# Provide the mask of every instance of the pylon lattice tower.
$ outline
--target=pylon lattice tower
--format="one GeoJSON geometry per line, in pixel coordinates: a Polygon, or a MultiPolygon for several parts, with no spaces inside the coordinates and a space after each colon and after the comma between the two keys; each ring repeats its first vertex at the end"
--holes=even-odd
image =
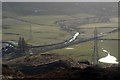
{"type": "Polygon", "coordinates": [[[93,59],[93,63],[94,65],[98,64],[99,55],[98,52],[98,32],[96,26],[94,29],[94,46],[93,57],[92,55],[93,59]]]}

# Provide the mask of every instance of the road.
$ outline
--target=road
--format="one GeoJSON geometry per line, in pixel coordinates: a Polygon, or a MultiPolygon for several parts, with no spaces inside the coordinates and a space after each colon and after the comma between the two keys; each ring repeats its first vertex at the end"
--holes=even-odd
{"type": "MultiPolygon", "coordinates": [[[[100,38],[104,36],[107,36],[109,34],[111,34],[120,30],[120,29],[116,29],[105,33],[102,35],[98,35],[97,37],[93,37],[85,39],[77,39],[69,43],[66,43],[66,41],[64,42],[59,43],[55,44],[46,45],[40,46],[42,45],[38,46],[32,46],[31,49],[34,54],[36,54],[49,51],[52,50],[64,48],[69,46],[72,45],[85,42],[91,41],[97,38],[99,39],[100,38]],[[106,35],[104,35],[104,34],[105,34],[106,35]]],[[[68,39],[67,41],[69,41],[68,39]]]]}

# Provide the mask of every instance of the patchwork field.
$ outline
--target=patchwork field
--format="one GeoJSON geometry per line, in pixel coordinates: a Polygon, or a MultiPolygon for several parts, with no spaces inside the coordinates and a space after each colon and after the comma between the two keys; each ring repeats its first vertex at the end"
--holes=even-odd
{"type": "MultiPolygon", "coordinates": [[[[76,60],[89,60],[91,63],[92,59],[92,56],[94,51],[93,50],[94,46],[94,42],[93,41],[89,41],[89,42],[77,44],[77,45],[70,46],[66,48],[55,50],[54,50],[50,52],[47,53],[56,53],[61,55],[68,56],[76,60]]],[[[117,59],[118,57],[118,41],[119,37],[118,36],[118,32],[114,32],[116,33],[112,33],[105,36],[99,39],[107,39],[105,40],[99,40],[98,43],[98,48],[99,58],[101,58],[107,56],[107,53],[104,52],[103,53],[102,48],[108,50],[106,51],[110,52],[111,55],[116,57],[117,59]]],[[[98,23],[88,24],[80,26],[80,28],[86,28],[79,31],[84,31],[84,32],[81,36],[80,34],[78,38],[86,38],[93,37],[94,35],[94,27],[103,27],[104,28],[97,28],[99,29],[97,29],[98,31],[98,35],[102,33],[104,33],[108,31],[110,31],[116,28],[105,28],[104,27],[114,27],[118,27],[117,20],[115,19],[110,22],[108,23],[98,23]]]]}
{"type": "Polygon", "coordinates": [[[29,17],[31,16],[27,16],[25,17],[19,17],[22,19],[34,22],[41,24],[42,25],[33,24],[20,21],[11,19],[9,18],[3,19],[3,39],[4,41],[11,40],[18,40],[20,36],[25,37],[25,39],[28,43],[35,44],[35,45],[38,44],[42,44],[55,43],[63,41],[69,38],[70,37],[69,33],[66,32],[60,29],[61,28],[54,24],[54,23],[57,19],[58,18],[60,17],[58,16],[33,16],[29,17]]]}
{"type": "MultiPolygon", "coordinates": [[[[63,30],[57,25],[56,26],[55,21],[61,20],[65,20],[74,19],[77,17],[83,18],[83,19],[87,17],[93,16],[94,15],[81,14],[82,15],[78,14],[74,15],[68,15],[70,16],[64,15],[52,15],[34,16],[25,16],[19,17],[17,18],[32,22],[37,23],[39,24],[35,24],[24,22],[21,21],[8,18],[3,19],[3,39],[4,41],[13,40],[17,41],[18,40],[20,36],[25,37],[25,39],[27,42],[27,43],[35,45],[42,45],[56,43],[64,41],[73,36],[69,34],[69,33],[63,30]]],[[[78,45],[69,46],[68,49],[66,48],[50,51],[45,53],[52,53],[67,56],[76,60],[81,60],[86,59],[90,61],[92,61],[93,49],[94,44],[93,41],[89,41],[89,42],[77,44],[78,45]],[[72,49],[69,49],[70,48],[72,49]]],[[[82,25],[77,28],[86,28],[84,29],[80,29],[79,32],[84,31],[84,34],[80,34],[78,37],[79,39],[84,38],[89,38],[94,36],[94,27],[103,27],[103,29],[98,29],[99,35],[102,31],[103,33],[105,32],[114,29],[112,28],[104,29],[104,27],[116,27],[118,26],[116,18],[112,18],[111,17],[110,22],[106,23],[94,23],[82,25]]],[[[107,54],[102,51],[102,47],[103,48],[111,52],[111,55],[118,57],[118,41],[116,40],[102,40],[104,41],[99,41],[98,44],[99,54],[99,58],[102,57],[106,56],[107,54]]],[[[114,32],[116,33],[108,34],[107,36],[100,38],[103,39],[118,39],[118,32],[114,32]]]]}
{"type": "Polygon", "coordinates": [[[13,40],[17,41],[18,40],[20,36],[25,37],[25,40],[29,43],[34,44],[32,45],[42,44],[42,45],[51,43],[55,43],[63,41],[68,39],[72,36],[69,33],[63,30],[61,30],[61,28],[56,24],[55,23],[56,21],[63,20],[67,20],[72,19],[79,16],[80,17],[84,18],[92,16],[93,15],[83,14],[78,14],[74,15],[49,15],[33,16],[30,15],[26,16],[17,16],[18,19],[20,19],[24,20],[29,21],[29,22],[26,22],[22,21],[9,18],[4,18],[3,21],[3,39],[4,41],[13,40]],[[30,22],[31,22],[34,22],[33,23],[29,23],[30,22]],[[32,24],[34,23],[35,23],[36,24],[32,24]]]}

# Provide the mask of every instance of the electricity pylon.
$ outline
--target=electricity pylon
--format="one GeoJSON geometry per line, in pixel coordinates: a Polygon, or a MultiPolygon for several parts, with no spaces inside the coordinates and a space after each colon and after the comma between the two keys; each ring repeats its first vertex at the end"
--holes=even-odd
{"type": "Polygon", "coordinates": [[[99,55],[98,52],[98,32],[96,27],[95,26],[94,33],[94,46],[93,57],[92,55],[93,59],[93,63],[94,65],[98,64],[99,55]]]}

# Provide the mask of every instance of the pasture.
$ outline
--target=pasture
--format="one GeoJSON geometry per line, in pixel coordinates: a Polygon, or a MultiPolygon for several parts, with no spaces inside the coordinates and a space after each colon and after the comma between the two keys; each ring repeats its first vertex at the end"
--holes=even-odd
{"type": "MultiPolygon", "coordinates": [[[[13,40],[17,41],[20,36],[25,37],[26,42],[33,45],[42,45],[56,43],[64,41],[68,39],[73,36],[71,34],[63,30],[57,25],[56,26],[55,21],[61,20],[65,20],[74,19],[77,17],[84,18],[89,17],[94,15],[82,14],[78,14],[74,15],[51,15],[33,16],[20,16],[17,18],[25,20],[32,22],[39,23],[40,25],[28,23],[16,20],[15,20],[8,18],[3,19],[3,40],[6,41],[13,40]]],[[[93,41],[89,41],[89,42],[77,44],[77,45],[70,46],[67,48],[74,48],[72,49],[66,49],[66,48],[54,50],[45,53],[48,53],[53,54],[51,53],[67,56],[76,60],[81,60],[86,59],[90,61],[90,62],[92,61],[93,49],[94,44],[93,41]]],[[[91,28],[98,27],[116,27],[118,26],[116,18],[112,18],[111,17],[110,22],[106,23],[94,23],[82,25],[77,28],[84,28],[86,28],[82,30],[80,29],[79,32],[84,31],[85,33],[85,35],[81,35],[78,37],[79,39],[84,38],[89,38],[94,36],[94,29],[91,28]]],[[[110,54],[118,58],[118,41],[116,40],[103,40],[103,42],[102,43],[99,39],[98,44],[99,59],[100,58],[106,56],[107,54],[103,52],[101,48],[103,48],[111,52],[110,53],[110,54]]],[[[101,39],[118,39],[118,32],[114,32],[116,33],[109,34],[101,39]]],[[[100,35],[101,31],[105,32],[111,30],[112,30],[112,28],[110,29],[98,29],[100,35]]]]}

